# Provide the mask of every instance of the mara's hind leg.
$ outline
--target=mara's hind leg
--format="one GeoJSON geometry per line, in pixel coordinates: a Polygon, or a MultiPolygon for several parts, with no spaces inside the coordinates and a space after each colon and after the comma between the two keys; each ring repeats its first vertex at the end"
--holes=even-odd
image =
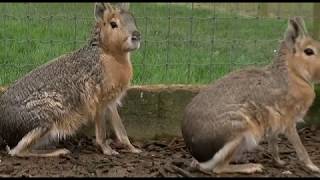
{"type": "Polygon", "coordinates": [[[39,143],[42,138],[46,138],[51,129],[43,127],[39,127],[32,130],[23,137],[16,146],[12,149],[11,150],[8,146],[7,148],[8,154],[12,155],[10,156],[26,157],[30,156],[45,157],[57,156],[70,153],[70,151],[66,149],[45,150],[34,150],[33,147],[39,143]]]}
{"type": "Polygon", "coordinates": [[[109,124],[111,125],[117,139],[124,145],[128,148],[130,152],[134,153],[138,153],[142,152],[141,150],[133,146],[130,141],[127,135],[126,130],[123,124],[119,114],[117,108],[116,104],[111,104],[113,105],[109,105],[107,109],[108,110],[108,114],[110,118],[109,121],[110,121],[109,124]]]}
{"type": "Polygon", "coordinates": [[[234,157],[235,154],[239,153],[240,147],[244,145],[244,143],[246,143],[244,135],[229,142],[213,156],[213,158],[206,162],[200,163],[199,162],[199,167],[205,170],[211,170],[215,173],[248,173],[261,172],[263,167],[261,164],[247,163],[249,164],[230,164],[230,162],[234,157]]]}

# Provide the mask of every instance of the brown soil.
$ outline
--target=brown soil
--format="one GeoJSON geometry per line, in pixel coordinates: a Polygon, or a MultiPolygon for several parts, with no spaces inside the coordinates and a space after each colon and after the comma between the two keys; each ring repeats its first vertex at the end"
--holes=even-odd
{"type": "MultiPolygon", "coordinates": [[[[36,176],[57,177],[88,177],[92,176],[105,177],[171,177],[200,176],[204,177],[213,176],[247,176],[270,177],[303,177],[318,176],[313,173],[300,164],[292,147],[285,138],[281,138],[279,146],[280,153],[280,157],[287,162],[287,165],[280,167],[273,163],[267,150],[267,144],[262,142],[262,149],[246,154],[246,160],[249,162],[260,163],[265,167],[264,172],[249,175],[243,174],[225,174],[219,175],[208,172],[201,172],[190,167],[191,157],[185,148],[184,143],[181,137],[170,138],[166,138],[155,140],[151,140],[144,142],[134,141],[133,144],[144,151],[140,154],[134,154],[126,152],[122,149],[118,149],[119,155],[115,156],[107,156],[102,154],[96,147],[91,139],[83,137],[75,137],[72,139],[60,144],[72,151],[71,154],[59,157],[45,158],[30,157],[26,158],[10,157],[4,150],[0,151],[0,176],[5,177],[32,177],[36,176]]],[[[308,151],[311,158],[316,165],[320,166],[320,130],[312,130],[309,128],[304,128],[299,131],[303,143],[308,151]]]]}

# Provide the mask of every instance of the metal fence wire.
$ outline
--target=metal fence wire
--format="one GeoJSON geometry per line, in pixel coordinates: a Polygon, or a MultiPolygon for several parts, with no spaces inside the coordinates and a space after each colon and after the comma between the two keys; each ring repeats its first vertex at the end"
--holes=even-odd
{"type": "MultiPolygon", "coordinates": [[[[316,36],[319,28],[316,9],[319,5],[315,3],[131,3],[130,8],[136,19],[138,28],[142,35],[142,41],[141,48],[133,53],[132,60],[134,71],[133,84],[202,84],[209,83],[234,70],[248,66],[260,66],[270,63],[278,47],[279,42],[282,38],[287,26],[288,17],[295,16],[301,16],[305,19],[308,30],[316,36]]],[[[73,51],[82,46],[87,42],[94,24],[94,3],[0,3],[0,85],[8,85],[17,79],[38,66],[66,53],[73,51]]]]}

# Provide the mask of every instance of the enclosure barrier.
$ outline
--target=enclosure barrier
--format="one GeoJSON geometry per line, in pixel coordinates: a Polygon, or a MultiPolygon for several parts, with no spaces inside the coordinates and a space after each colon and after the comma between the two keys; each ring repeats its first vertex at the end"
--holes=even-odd
{"type": "MultiPolygon", "coordinates": [[[[317,38],[319,37],[319,16],[320,12],[319,3],[130,3],[130,9],[136,17],[137,24],[142,36],[141,48],[133,54],[132,61],[134,69],[134,77],[132,83],[136,85],[165,84],[207,84],[234,70],[248,66],[260,66],[270,63],[286,28],[288,17],[295,16],[302,16],[305,20],[309,31],[317,38]]],[[[17,79],[42,64],[57,57],[81,47],[87,42],[94,23],[93,8],[93,3],[0,3],[0,85],[9,85],[17,79]]]]}
{"type": "MultiPolygon", "coordinates": [[[[153,139],[162,137],[181,136],[181,123],[183,115],[183,110],[193,97],[202,89],[207,87],[207,85],[152,85],[148,86],[132,86],[128,91],[122,102],[122,107],[119,107],[119,112],[127,131],[129,137],[137,139],[153,139]]],[[[319,122],[320,112],[319,108],[320,106],[320,90],[317,90],[318,97],[304,119],[306,123],[299,125],[300,127],[310,123],[317,126],[315,122],[319,122]]],[[[82,133],[89,136],[94,136],[94,128],[93,124],[86,125],[80,130],[80,134],[82,133]]],[[[0,90],[0,95],[7,89],[2,87],[0,90]]]]}

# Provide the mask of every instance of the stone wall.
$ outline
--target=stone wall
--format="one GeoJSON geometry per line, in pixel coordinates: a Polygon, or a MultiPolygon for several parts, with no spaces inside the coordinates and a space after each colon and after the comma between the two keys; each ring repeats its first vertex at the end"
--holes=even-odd
{"type": "MultiPolygon", "coordinates": [[[[162,136],[181,136],[181,122],[184,109],[193,97],[198,93],[200,89],[206,86],[186,85],[155,85],[153,86],[132,86],[128,91],[122,102],[123,106],[119,108],[120,115],[127,130],[128,135],[137,139],[150,139],[162,136]]],[[[318,124],[319,120],[318,118],[320,114],[320,103],[319,96],[317,96],[316,100],[305,118],[306,121],[314,124],[318,124]]],[[[91,136],[94,135],[94,125],[89,125],[80,130],[81,132],[91,136]]],[[[0,92],[4,92],[5,88],[0,88],[0,92]]],[[[316,89],[317,95],[320,91],[316,89]]]]}

